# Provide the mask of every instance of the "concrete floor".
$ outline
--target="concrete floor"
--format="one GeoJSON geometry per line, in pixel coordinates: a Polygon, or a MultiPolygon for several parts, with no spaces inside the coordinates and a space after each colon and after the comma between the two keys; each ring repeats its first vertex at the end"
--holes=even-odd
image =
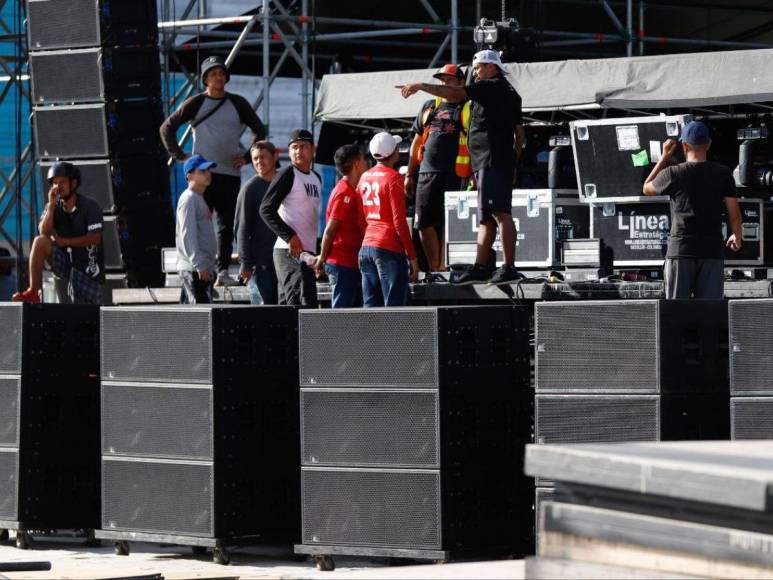
{"type": "Polygon", "coordinates": [[[21,572],[0,574],[0,578],[16,580],[68,579],[87,580],[107,579],[154,574],[163,574],[166,579],[180,580],[185,579],[265,578],[288,579],[417,579],[430,578],[451,579],[474,578],[486,580],[519,579],[524,577],[523,560],[503,560],[499,561],[387,566],[385,561],[339,557],[335,559],[336,570],[332,572],[319,572],[312,562],[295,562],[274,552],[252,548],[234,552],[230,566],[223,566],[212,563],[211,556],[194,556],[188,547],[171,547],[132,542],[130,556],[115,556],[111,544],[98,548],[83,548],[80,540],[67,538],[36,538],[33,550],[19,551],[12,543],[0,544],[0,562],[37,561],[51,561],[52,569],[48,572],[21,572]]]}

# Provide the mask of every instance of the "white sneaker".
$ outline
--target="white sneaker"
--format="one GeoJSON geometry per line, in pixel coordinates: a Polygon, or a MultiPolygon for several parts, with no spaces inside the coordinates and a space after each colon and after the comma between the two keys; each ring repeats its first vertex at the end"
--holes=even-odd
{"type": "Polygon", "coordinates": [[[240,283],[229,275],[228,271],[224,270],[218,273],[216,281],[215,286],[235,286],[240,283]]]}

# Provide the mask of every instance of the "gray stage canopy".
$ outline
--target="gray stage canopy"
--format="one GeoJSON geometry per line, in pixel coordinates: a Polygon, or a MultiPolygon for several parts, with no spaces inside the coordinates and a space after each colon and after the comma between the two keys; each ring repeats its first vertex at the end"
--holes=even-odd
{"type": "MultiPolygon", "coordinates": [[[[573,111],[596,109],[691,109],[773,102],[773,49],[711,52],[645,57],[562,61],[506,65],[508,78],[522,96],[524,112],[573,111]]],[[[408,118],[414,117],[427,96],[424,92],[403,100],[395,86],[412,82],[433,82],[431,70],[406,70],[372,73],[329,75],[322,78],[315,114],[317,119],[328,122],[408,118]]]]}

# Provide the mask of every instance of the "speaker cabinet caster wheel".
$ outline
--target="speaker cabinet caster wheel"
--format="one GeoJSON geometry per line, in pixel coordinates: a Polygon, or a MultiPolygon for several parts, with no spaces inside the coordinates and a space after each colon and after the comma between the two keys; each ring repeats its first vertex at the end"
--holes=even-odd
{"type": "Polygon", "coordinates": [[[102,543],[99,539],[95,538],[95,534],[93,529],[85,530],[85,534],[84,547],[101,547],[102,543]]]}
{"type": "Polygon", "coordinates": [[[219,547],[213,548],[213,562],[217,564],[224,565],[228,565],[230,562],[230,554],[225,548],[219,547]]]}
{"type": "Polygon", "coordinates": [[[334,561],[332,557],[328,555],[315,555],[314,558],[316,566],[319,571],[335,571],[335,565],[334,561]]]}
{"type": "Polygon", "coordinates": [[[207,548],[204,546],[192,546],[191,549],[193,554],[196,555],[202,555],[206,554],[207,548]]]}
{"type": "Polygon", "coordinates": [[[130,553],[130,546],[129,542],[124,540],[114,541],[114,551],[116,555],[123,556],[128,556],[130,553]]]}
{"type": "Polygon", "coordinates": [[[9,540],[9,533],[7,529],[0,529],[0,542],[8,542],[9,540]]]}
{"type": "Polygon", "coordinates": [[[16,536],[16,546],[18,549],[25,550],[30,549],[32,544],[32,536],[26,531],[22,530],[18,530],[16,536]]]}

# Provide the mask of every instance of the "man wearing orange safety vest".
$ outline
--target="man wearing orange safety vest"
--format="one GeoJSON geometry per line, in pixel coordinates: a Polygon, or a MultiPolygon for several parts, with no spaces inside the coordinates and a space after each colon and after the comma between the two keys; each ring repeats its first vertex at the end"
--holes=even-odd
{"type": "MultiPolygon", "coordinates": [[[[470,155],[467,146],[467,134],[470,124],[470,101],[463,99],[445,99],[437,97],[425,102],[413,125],[415,136],[411,146],[408,170],[405,179],[405,189],[408,196],[415,193],[418,230],[431,273],[445,269],[443,246],[444,212],[444,195],[446,191],[457,191],[461,189],[462,181],[472,174],[470,155]]],[[[447,86],[464,87],[465,76],[460,67],[453,64],[446,64],[432,76],[447,86]]]]}

